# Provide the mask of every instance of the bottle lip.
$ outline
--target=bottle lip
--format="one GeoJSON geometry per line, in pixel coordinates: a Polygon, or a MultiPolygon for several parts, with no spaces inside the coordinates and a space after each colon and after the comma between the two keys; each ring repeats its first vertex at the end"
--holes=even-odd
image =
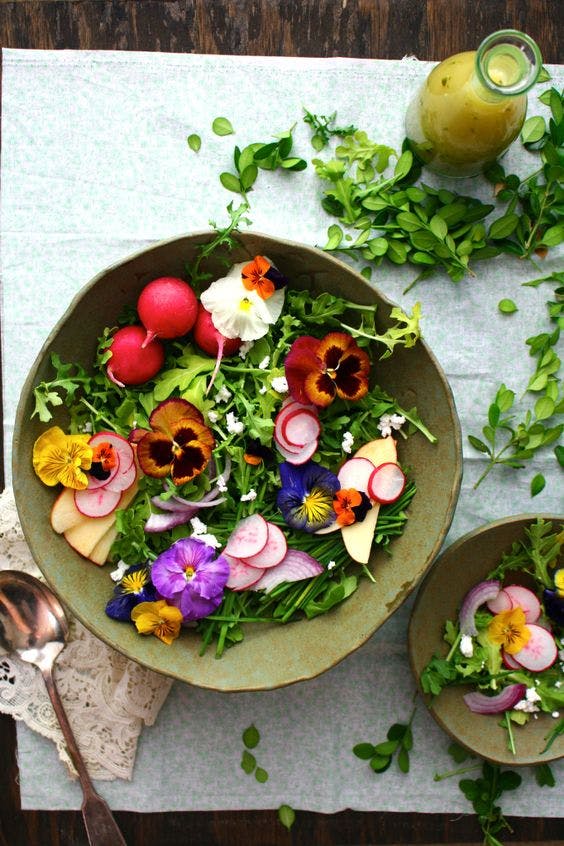
{"type": "Polygon", "coordinates": [[[479,46],[476,55],[476,71],[481,84],[492,92],[503,95],[513,96],[527,92],[536,82],[542,69],[542,56],[539,48],[535,41],[528,35],[516,30],[506,29],[494,32],[485,38],[479,46]],[[495,82],[488,73],[488,65],[492,58],[502,52],[505,47],[509,47],[512,51],[514,58],[520,54],[522,58],[522,70],[515,82],[504,85],[495,82]]]}

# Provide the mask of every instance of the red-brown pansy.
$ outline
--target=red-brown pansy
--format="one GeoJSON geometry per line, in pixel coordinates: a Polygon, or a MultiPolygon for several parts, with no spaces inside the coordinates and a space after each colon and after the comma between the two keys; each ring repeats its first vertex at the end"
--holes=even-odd
{"type": "Polygon", "coordinates": [[[270,263],[262,256],[256,256],[252,261],[243,267],[242,272],[242,279],[244,287],[248,290],[255,290],[264,301],[274,294],[276,287],[273,281],[266,276],[271,268],[270,263]]]}
{"type": "Polygon", "coordinates": [[[304,404],[311,403],[319,407],[327,407],[337,397],[351,401],[359,400],[367,393],[370,367],[370,360],[368,354],[358,347],[355,340],[347,333],[332,332],[327,335],[321,340],[308,336],[301,336],[293,343],[285,361],[285,372],[291,397],[304,404]]]}
{"type": "MultiPolygon", "coordinates": [[[[172,480],[177,486],[186,483],[202,472],[210,459],[215,440],[209,428],[204,424],[202,414],[194,405],[180,398],[172,398],[161,403],[155,408],[149,419],[152,431],[147,431],[138,439],[137,454],[140,467],[146,475],[161,478],[170,474],[172,480]]],[[[140,430],[136,430],[137,439],[140,430]]]]}

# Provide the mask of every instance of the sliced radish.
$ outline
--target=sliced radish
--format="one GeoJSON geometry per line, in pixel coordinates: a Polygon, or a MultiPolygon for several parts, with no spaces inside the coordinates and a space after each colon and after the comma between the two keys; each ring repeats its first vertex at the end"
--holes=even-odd
{"type": "Polygon", "coordinates": [[[246,559],[255,555],[261,551],[267,543],[268,537],[268,526],[266,521],[260,514],[254,514],[240,521],[231,534],[225,547],[224,551],[230,556],[241,559],[246,559]]]}
{"type": "Polygon", "coordinates": [[[128,489],[133,483],[137,477],[137,467],[134,461],[126,471],[122,471],[120,466],[120,470],[114,477],[110,479],[104,487],[104,489],[111,491],[120,492],[128,489]]]}
{"type": "Polygon", "coordinates": [[[104,487],[115,478],[119,471],[120,467],[120,456],[118,452],[114,450],[115,456],[115,463],[107,476],[101,480],[88,472],[88,489],[93,490],[99,488],[104,487]]]}
{"type": "Polygon", "coordinates": [[[510,669],[517,670],[521,670],[525,668],[519,662],[515,660],[514,656],[502,650],[502,659],[505,666],[510,669]]]}
{"type": "Polygon", "coordinates": [[[370,498],[384,504],[391,503],[397,500],[403,491],[406,483],[406,479],[405,475],[399,466],[392,462],[387,462],[376,467],[370,477],[368,485],[368,494],[370,498]]]}
{"type": "Polygon", "coordinates": [[[518,607],[522,608],[525,614],[525,619],[528,624],[536,623],[541,615],[541,605],[535,594],[527,588],[519,585],[511,585],[504,588],[505,593],[509,596],[513,608],[518,607]]]}
{"type": "Polygon", "coordinates": [[[464,695],[463,699],[468,708],[474,713],[485,714],[492,714],[501,713],[511,709],[524,697],[526,690],[525,684],[518,683],[509,685],[496,695],[488,696],[482,693],[474,691],[464,695]]]}
{"type": "Polygon", "coordinates": [[[232,590],[237,591],[245,590],[251,587],[260,579],[264,572],[263,569],[250,566],[239,559],[233,557],[223,552],[221,556],[228,561],[230,570],[229,576],[226,587],[232,590]]]}
{"type": "Polygon", "coordinates": [[[311,442],[318,439],[321,429],[317,415],[306,409],[304,410],[293,410],[286,414],[281,425],[281,431],[284,438],[291,446],[302,447],[311,442]]]}
{"type": "Polygon", "coordinates": [[[280,453],[285,459],[285,460],[294,465],[300,465],[306,463],[315,454],[318,444],[316,440],[300,449],[297,453],[283,448],[278,442],[277,447],[280,453]]]}
{"type": "Polygon", "coordinates": [[[283,404],[274,421],[275,426],[274,431],[274,439],[277,445],[289,452],[299,452],[300,448],[285,438],[284,431],[285,423],[288,417],[295,412],[307,412],[316,417],[317,413],[314,407],[303,404],[289,398],[283,402],[283,404]]]}
{"type": "Polygon", "coordinates": [[[341,488],[346,489],[352,488],[367,493],[369,480],[375,469],[374,465],[369,459],[353,457],[345,462],[337,473],[341,488]]]}
{"type": "Polygon", "coordinates": [[[511,609],[513,607],[511,599],[504,589],[500,589],[495,598],[488,600],[487,605],[488,609],[494,614],[498,614],[511,609]]]}
{"type": "Polygon", "coordinates": [[[538,625],[528,623],[527,627],[531,634],[530,638],[524,647],[518,652],[513,654],[513,658],[524,668],[534,672],[539,672],[544,670],[551,666],[556,660],[558,653],[557,645],[551,633],[546,629],[538,625]]]}
{"type": "Polygon", "coordinates": [[[275,567],[267,569],[259,580],[252,586],[252,590],[264,590],[268,593],[278,585],[284,582],[292,582],[316,576],[323,572],[323,568],[318,561],[308,554],[300,550],[289,549],[283,560],[275,567]]]}
{"type": "Polygon", "coordinates": [[[294,446],[288,443],[284,438],[281,432],[275,428],[273,437],[277,447],[281,452],[284,451],[288,453],[296,455],[300,452],[302,448],[294,446]]]}
{"type": "Polygon", "coordinates": [[[76,490],[74,493],[75,504],[80,513],[86,516],[95,518],[107,516],[117,508],[122,496],[122,491],[110,491],[106,488],[90,490],[88,488],[81,490],[76,490]]]}
{"type": "Polygon", "coordinates": [[[262,550],[252,557],[244,557],[244,562],[252,567],[265,569],[277,566],[283,559],[287,552],[287,543],[285,535],[279,527],[272,523],[267,522],[267,531],[268,529],[267,541],[262,550]]]}

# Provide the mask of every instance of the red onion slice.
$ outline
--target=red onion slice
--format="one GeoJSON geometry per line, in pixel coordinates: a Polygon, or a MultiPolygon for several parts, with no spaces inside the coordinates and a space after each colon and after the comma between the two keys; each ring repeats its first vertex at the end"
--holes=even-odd
{"type": "Polygon", "coordinates": [[[499,581],[495,580],[481,581],[467,593],[462,604],[459,615],[460,632],[464,635],[476,636],[478,632],[475,622],[475,614],[479,607],[487,602],[496,598],[499,593],[501,585],[499,581]]]}
{"type": "Polygon", "coordinates": [[[504,712],[513,708],[525,695],[527,689],[525,684],[518,683],[507,686],[499,694],[492,696],[488,696],[479,692],[472,692],[464,695],[463,698],[466,705],[472,712],[482,714],[495,714],[504,712]]]}

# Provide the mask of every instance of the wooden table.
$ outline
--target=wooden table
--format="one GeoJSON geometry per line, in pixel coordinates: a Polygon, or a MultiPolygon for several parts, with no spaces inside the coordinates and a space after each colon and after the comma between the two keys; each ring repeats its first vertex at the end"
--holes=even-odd
{"type": "MultiPolygon", "coordinates": [[[[562,62],[563,22],[561,0],[313,0],[71,0],[21,0],[13,2],[0,1],[0,45],[13,48],[134,50],[263,55],[378,58],[394,60],[410,53],[427,60],[438,60],[458,51],[475,48],[486,34],[510,26],[528,32],[540,45],[545,62],[562,62]]],[[[122,812],[115,814],[128,843],[137,846],[175,846],[179,844],[246,846],[363,844],[470,843],[480,839],[479,827],[472,816],[342,812],[331,816],[300,812],[290,834],[280,825],[275,812],[217,812],[209,813],[139,814],[122,812]]],[[[20,806],[13,720],[0,716],[0,846],[83,846],[87,841],[79,812],[21,812],[20,806]]],[[[511,821],[515,834],[502,837],[504,842],[562,844],[564,820],[518,819],[511,821]]]]}

